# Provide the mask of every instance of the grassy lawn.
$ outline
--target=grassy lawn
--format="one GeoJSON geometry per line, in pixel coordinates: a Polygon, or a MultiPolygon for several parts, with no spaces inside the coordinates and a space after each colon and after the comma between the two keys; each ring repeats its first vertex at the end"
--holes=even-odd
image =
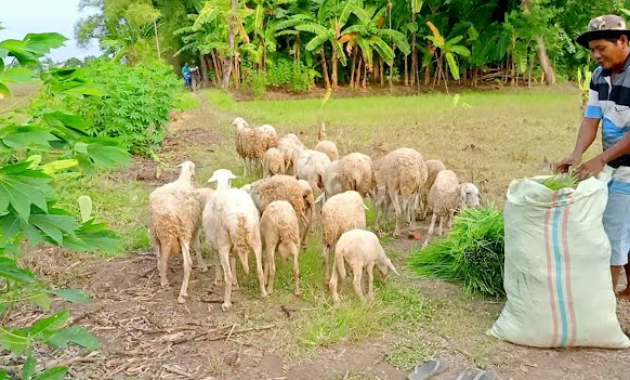
{"type": "MultiPolygon", "coordinates": [[[[385,283],[376,282],[376,301],[365,306],[357,302],[348,280],[340,290],[344,306],[332,309],[329,291],[324,287],[321,269],[319,235],[313,234],[300,258],[302,299],[293,298],[293,276],[290,263],[279,263],[275,291],[270,300],[260,300],[256,276],[239,274],[239,290],[233,312],[211,316],[223,324],[260,325],[272,323],[283,327],[257,335],[256,342],[266,346],[270,353],[290,361],[317,356],[324,349],[375,341],[387,347],[383,360],[397,368],[408,369],[421,360],[443,354],[457,354],[480,366],[510,365],[516,359],[503,351],[499,343],[485,336],[485,332],[497,318],[503,304],[465,297],[458,286],[413,278],[405,268],[408,251],[419,248],[420,242],[382,237],[387,252],[401,272],[401,277],[390,276],[385,283]],[[281,304],[300,311],[287,320],[279,309],[281,304]]],[[[454,106],[452,97],[444,95],[426,95],[418,97],[386,97],[331,99],[321,116],[326,123],[328,138],[336,142],[342,154],[358,151],[368,153],[405,146],[418,149],[427,158],[440,158],[464,180],[480,183],[485,200],[502,206],[502,198],[510,181],[520,177],[546,173],[542,166],[543,159],[556,160],[571,151],[580,119],[580,96],[577,90],[549,91],[535,90],[462,94],[458,107],[454,106]]],[[[183,119],[172,124],[163,149],[159,154],[165,176],[178,174],[174,166],[187,158],[197,163],[197,185],[204,185],[214,169],[228,168],[240,176],[242,169],[234,148],[234,133],[231,122],[235,116],[242,116],[253,126],[270,123],[281,133],[294,132],[309,146],[315,145],[321,101],[317,99],[238,103],[218,91],[205,91],[195,94],[202,104],[186,113],[183,119]]],[[[148,193],[159,183],[133,181],[127,171],[67,184],[62,190],[65,204],[75,207],[78,196],[88,194],[93,198],[97,215],[110,223],[125,241],[121,254],[149,250],[146,231],[148,193]]],[[[191,283],[190,294],[205,293],[215,271],[206,274],[192,273],[201,283],[191,283]]],[[[176,289],[168,292],[162,307],[174,303],[181,279],[172,280],[176,289]]],[[[170,266],[181,275],[181,265],[178,257],[170,266]]],[[[250,182],[255,178],[237,178],[235,187],[250,182]]],[[[353,372],[348,378],[375,378],[353,372]]],[[[212,290],[222,297],[222,287],[212,290]]]]}

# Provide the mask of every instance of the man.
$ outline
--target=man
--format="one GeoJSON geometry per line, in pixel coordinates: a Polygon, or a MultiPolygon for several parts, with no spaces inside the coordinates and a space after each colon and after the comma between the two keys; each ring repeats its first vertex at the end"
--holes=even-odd
{"type": "MultiPolygon", "coordinates": [[[[567,172],[571,166],[576,169],[577,175],[581,179],[599,175],[603,170],[612,175],[609,185],[609,197],[603,219],[604,227],[612,245],[611,268],[613,289],[616,290],[622,267],[625,267],[626,276],[630,284],[630,265],[628,265],[628,256],[630,249],[630,132],[630,56],[630,49],[628,45],[630,33],[621,17],[614,15],[599,16],[590,21],[587,32],[578,37],[577,41],[581,46],[590,49],[592,56],[600,66],[594,71],[590,85],[589,100],[581,126],[573,153],[555,165],[557,172],[567,172]],[[582,155],[592,144],[596,136],[599,125],[603,119],[602,132],[603,152],[589,161],[582,162],[582,155]]],[[[630,300],[630,285],[616,296],[630,300]]]]}
{"type": "Polygon", "coordinates": [[[187,88],[191,89],[191,85],[192,79],[191,73],[188,62],[185,62],[185,63],[182,69],[182,74],[185,81],[186,85],[187,88]]]}

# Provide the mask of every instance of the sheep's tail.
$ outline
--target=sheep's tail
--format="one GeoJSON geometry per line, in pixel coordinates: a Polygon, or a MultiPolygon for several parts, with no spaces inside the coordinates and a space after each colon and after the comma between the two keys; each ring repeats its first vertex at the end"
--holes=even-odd
{"type": "Polygon", "coordinates": [[[335,249],[335,256],[334,254],[335,264],[336,266],[340,275],[341,279],[345,279],[347,275],[346,273],[344,261],[343,254],[338,254],[338,253],[335,249]]]}
{"type": "Polygon", "coordinates": [[[247,258],[249,250],[249,244],[248,239],[249,231],[247,227],[247,219],[245,215],[238,215],[238,222],[236,230],[231,236],[233,251],[236,252],[243,266],[243,268],[246,274],[249,274],[249,269],[248,262],[247,258]]]}

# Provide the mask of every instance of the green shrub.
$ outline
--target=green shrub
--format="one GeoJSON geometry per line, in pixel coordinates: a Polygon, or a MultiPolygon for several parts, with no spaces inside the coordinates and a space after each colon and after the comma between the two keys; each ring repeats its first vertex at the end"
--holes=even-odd
{"type": "Polygon", "coordinates": [[[177,92],[175,98],[174,105],[174,109],[181,111],[186,111],[198,107],[200,103],[199,99],[194,96],[190,91],[184,90],[180,90],[182,91],[177,92]]]}
{"type": "Polygon", "coordinates": [[[286,88],[291,91],[296,92],[303,92],[309,90],[313,85],[316,72],[304,66],[302,63],[296,64],[291,60],[287,59],[280,59],[275,62],[269,62],[268,64],[266,76],[266,84],[271,87],[280,88],[286,88]]]}
{"type": "Polygon", "coordinates": [[[153,63],[149,66],[138,65],[133,67],[100,60],[91,62],[85,69],[88,76],[107,93],[102,99],[85,99],[81,100],[70,98],[68,106],[93,123],[89,132],[95,136],[115,138],[121,145],[132,153],[146,155],[163,140],[162,128],[169,121],[170,111],[174,108],[181,83],[174,74],[171,67],[158,63],[153,63]]]}
{"type": "Polygon", "coordinates": [[[263,96],[266,90],[266,73],[262,71],[256,70],[252,72],[251,85],[252,91],[255,97],[259,99],[263,96]]]}

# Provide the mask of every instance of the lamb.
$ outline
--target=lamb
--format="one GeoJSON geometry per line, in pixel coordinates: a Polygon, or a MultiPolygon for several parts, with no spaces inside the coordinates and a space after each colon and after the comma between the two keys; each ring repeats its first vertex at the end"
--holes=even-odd
{"type": "Polygon", "coordinates": [[[248,175],[252,173],[252,160],[258,163],[262,160],[264,153],[270,148],[278,147],[278,137],[274,127],[268,125],[264,125],[258,128],[250,129],[248,123],[242,118],[238,117],[233,121],[232,125],[236,127],[236,150],[243,163],[244,169],[244,175],[248,175]]]}
{"type": "Polygon", "coordinates": [[[376,183],[374,175],[372,161],[370,157],[364,154],[358,153],[351,153],[334,162],[329,165],[324,174],[324,181],[325,197],[328,198],[345,191],[352,190],[359,192],[365,198],[369,196],[375,197],[376,183]]]}
{"type": "Polygon", "coordinates": [[[207,194],[206,190],[198,191],[191,183],[191,179],[195,172],[195,165],[190,161],[186,161],[178,166],[182,168],[179,178],[175,181],[157,188],[149,195],[149,239],[156,255],[161,287],[169,287],[167,275],[168,260],[171,255],[182,252],[184,263],[184,276],[178,299],[178,303],[185,303],[188,296],[187,292],[188,284],[192,268],[192,262],[190,254],[190,245],[193,244],[196,252],[198,263],[203,272],[207,271],[207,267],[201,256],[199,237],[204,198],[207,194]]]}
{"type": "Polygon", "coordinates": [[[428,196],[428,207],[432,209],[433,214],[431,224],[425,241],[423,247],[427,246],[430,239],[433,234],[436,220],[439,215],[440,219],[439,234],[443,235],[443,227],[444,219],[448,217],[449,228],[451,228],[455,212],[462,207],[479,207],[479,191],[477,187],[470,183],[464,183],[460,184],[456,174],[450,170],[443,170],[438,173],[428,196]]]}
{"type": "MultiPolygon", "coordinates": [[[[314,202],[313,190],[306,181],[300,181],[291,176],[285,175],[278,175],[251,183],[249,193],[261,215],[272,201],[284,200],[290,203],[295,211],[300,223],[300,231],[306,231],[311,219],[314,202]]],[[[306,235],[302,232],[302,244],[306,235]]]]}
{"type": "Polygon", "coordinates": [[[285,173],[296,176],[297,171],[297,163],[300,155],[305,146],[303,144],[295,134],[289,133],[280,139],[278,143],[278,148],[282,153],[284,157],[285,161],[285,173]]]}
{"type": "Polygon", "coordinates": [[[262,298],[267,297],[264,282],[264,275],[262,265],[262,246],[260,232],[260,218],[257,209],[249,195],[242,190],[229,187],[229,180],[236,177],[228,170],[215,171],[208,182],[217,182],[217,190],[210,195],[203,213],[203,226],[205,230],[207,241],[217,254],[221,265],[221,269],[216,265],[216,273],[215,284],[219,284],[221,280],[220,270],[223,269],[225,287],[224,300],[221,310],[226,311],[231,307],[231,295],[232,287],[238,290],[238,282],[236,276],[236,255],[240,259],[244,272],[249,275],[248,255],[250,250],[254,251],[257,272],[262,298]]]}
{"type": "Polygon", "coordinates": [[[411,230],[415,229],[415,211],[418,206],[421,196],[420,192],[428,177],[427,168],[422,156],[419,152],[410,148],[399,148],[387,154],[378,165],[376,172],[377,187],[382,191],[377,202],[380,211],[377,215],[377,227],[383,213],[387,212],[391,203],[393,202],[396,218],[395,236],[401,236],[401,220],[404,216],[411,230]]]}
{"type": "Polygon", "coordinates": [[[428,206],[428,195],[438,173],[443,170],[446,170],[445,166],[440,160],[433,159],[426,161],[427,170],[428,174],[427,180],[425,184],[422,188],[421,201],[421,220],[426,220],[429,209],[428,206]]]}
{"type": "Polygon", "coordinates": [[[321,152],[312,150],[303,150],[299,158],[298,163],[297,178],[308,181],[313,191],[318,194],[324,191],[324,173],[331,162],[330,158],[325,154],[321,152]]]}
{"type": "Polygon", "coordinates": [[[264,212],[260,221],[261,231],[261,235],[266,251],[266,265],[264,270],[264,274],[267,284],[266,290],[268,294],[272,294],[274,289],[274,283],[276,270],[275,265],[275,252],[277,250],[282,260],[286,261],[290,254],[293,258],[293,269],[295,284],[294,294],[299,297],[301,294],[299,276],[299,263],[298,259],[300,247],[300,240],[298,219],[296,214],[290,203],[286,201],[275,201],[270,203],[264,212]]]}
{"type": "Polygon", "coordinates": [[[345,263],[350,265],[354,278],[353,283],[355,292],[361,301],[365,302],[366,298],[363,293],[362,278],[364,269],[367,269],[368,277],[368,288],[367,299],[374,300],[373,282],[374,276],[374,268],[376,265],[384,280],[390,268],[396,275],[400,275],[389,258],[386,255],[380,243],[378,238],[373,232],[359,229],[353,229],[341,235],[335,249],[335,253],[331,277],[329,283],[329,287],[332,293],[333,301],[336,306],[341,302],[337,291],[338,279],[338,275],[344,280],[346,276],[345,263]]]}
{"type": "Polygon", "coordinates": [[[264,153],[263,158],[263,179],[277,174],[283,174],[285,171],[285,160],[284,156],[280,150],[276,148],[270,148],[264,153]]]}
{"type": "Polygon", "coordinates": [[[314,148],[315,151],[321,152],[325,154],[329,157],[330,161],[333,162],[339,159],[340,155],[337,147],[335,143],[328,140],[324,140],[319,142],[314,148]]]}
{"type": "Polygon", "coordinates": [[[360,194],[355,191],[347,191],[332,197],[326,202],[322,208],[323,232],[323,251],[322,255],[325,279],[327,282],[330,278],[328,265],[331,253],[335,251],[335,247],[341,235],[346,232],[353,229],[366,229],[366,212],[367,208],[360,194]]]}

